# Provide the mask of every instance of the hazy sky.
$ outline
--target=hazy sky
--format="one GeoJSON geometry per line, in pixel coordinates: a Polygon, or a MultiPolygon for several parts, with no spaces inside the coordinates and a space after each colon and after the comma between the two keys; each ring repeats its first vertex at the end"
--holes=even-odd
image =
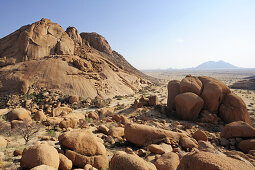
{"type": "Polygon", "coordinates": [[[121,53],[131,64],[140,69],[171,68],[180,68],[193,67],[206,61],[213,60],[223,60],[241,67],[255,67],[255,0],[148,0],[60,0],[1,0],[0,3],[1,8],[0,13],[0,36],[1,38],[16,30],[22,26],[39,20],[42,18],[48,18],[59,24],[65,29],[69,26],[73,26],[77,28],[79,32],[96,32],[104,36],[108,41],[113,49],[121,53]]]}

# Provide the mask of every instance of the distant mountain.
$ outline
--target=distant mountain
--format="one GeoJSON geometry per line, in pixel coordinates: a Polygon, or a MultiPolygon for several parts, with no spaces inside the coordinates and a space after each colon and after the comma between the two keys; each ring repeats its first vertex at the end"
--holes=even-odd
{"type": "Polygon", "coordinates": [[[205,62],[201,64],[194,68],[194,69],[199,70],[207,70],[222,69],[235,69],[240,68],[229,63],[225,62],[221,60],[219,61],[211,61],[205,62]]]}

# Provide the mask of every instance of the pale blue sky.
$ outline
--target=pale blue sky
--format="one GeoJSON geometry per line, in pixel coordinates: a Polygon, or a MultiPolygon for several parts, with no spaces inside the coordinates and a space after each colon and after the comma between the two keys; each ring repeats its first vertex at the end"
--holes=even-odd
{"type": "Polygon", "coordinates": [[[139,69],[174,68],[180,68],[193,67],[209,60],[223,60],[241,67],[255,67],[255,0],[148,0],[73,0],[1,0],[0,3],[1,8],[0,13],[0,36],[1,38],[16,30],[22,26],[39,20],[42,18],[48,18],[59,24],[65,29],[69,26],[73,26],[77,28],[79,32],[96,32],[103,35],[108,41],[113,49],[120,53],[132,64],[139,69]]]}

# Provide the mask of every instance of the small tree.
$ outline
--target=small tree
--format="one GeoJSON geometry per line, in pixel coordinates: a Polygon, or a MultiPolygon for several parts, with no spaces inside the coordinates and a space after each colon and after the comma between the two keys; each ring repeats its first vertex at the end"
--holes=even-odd
{"type": "Polygon", "coordinates": [[[25,141],[25,144],[27,144],[39,131],[42,126],[40,123],[33,122],[25,120],[21,123],[18,123],[13,129],[16,133],[22,136],[25,141]]]}

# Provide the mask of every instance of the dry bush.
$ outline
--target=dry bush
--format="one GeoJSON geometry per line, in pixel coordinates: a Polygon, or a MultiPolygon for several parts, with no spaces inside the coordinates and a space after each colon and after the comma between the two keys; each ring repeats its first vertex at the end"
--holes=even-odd
{"type": "Polygon", "coordinates": [[[39,123],[28,121],[23,121],[23,123],[15,125],[15,127],[11,130],[15,133],[22,136],[25,141],[25,145],[26,144],[39,132],[40,128],[42,128],[42,125],[39,123]]]}

